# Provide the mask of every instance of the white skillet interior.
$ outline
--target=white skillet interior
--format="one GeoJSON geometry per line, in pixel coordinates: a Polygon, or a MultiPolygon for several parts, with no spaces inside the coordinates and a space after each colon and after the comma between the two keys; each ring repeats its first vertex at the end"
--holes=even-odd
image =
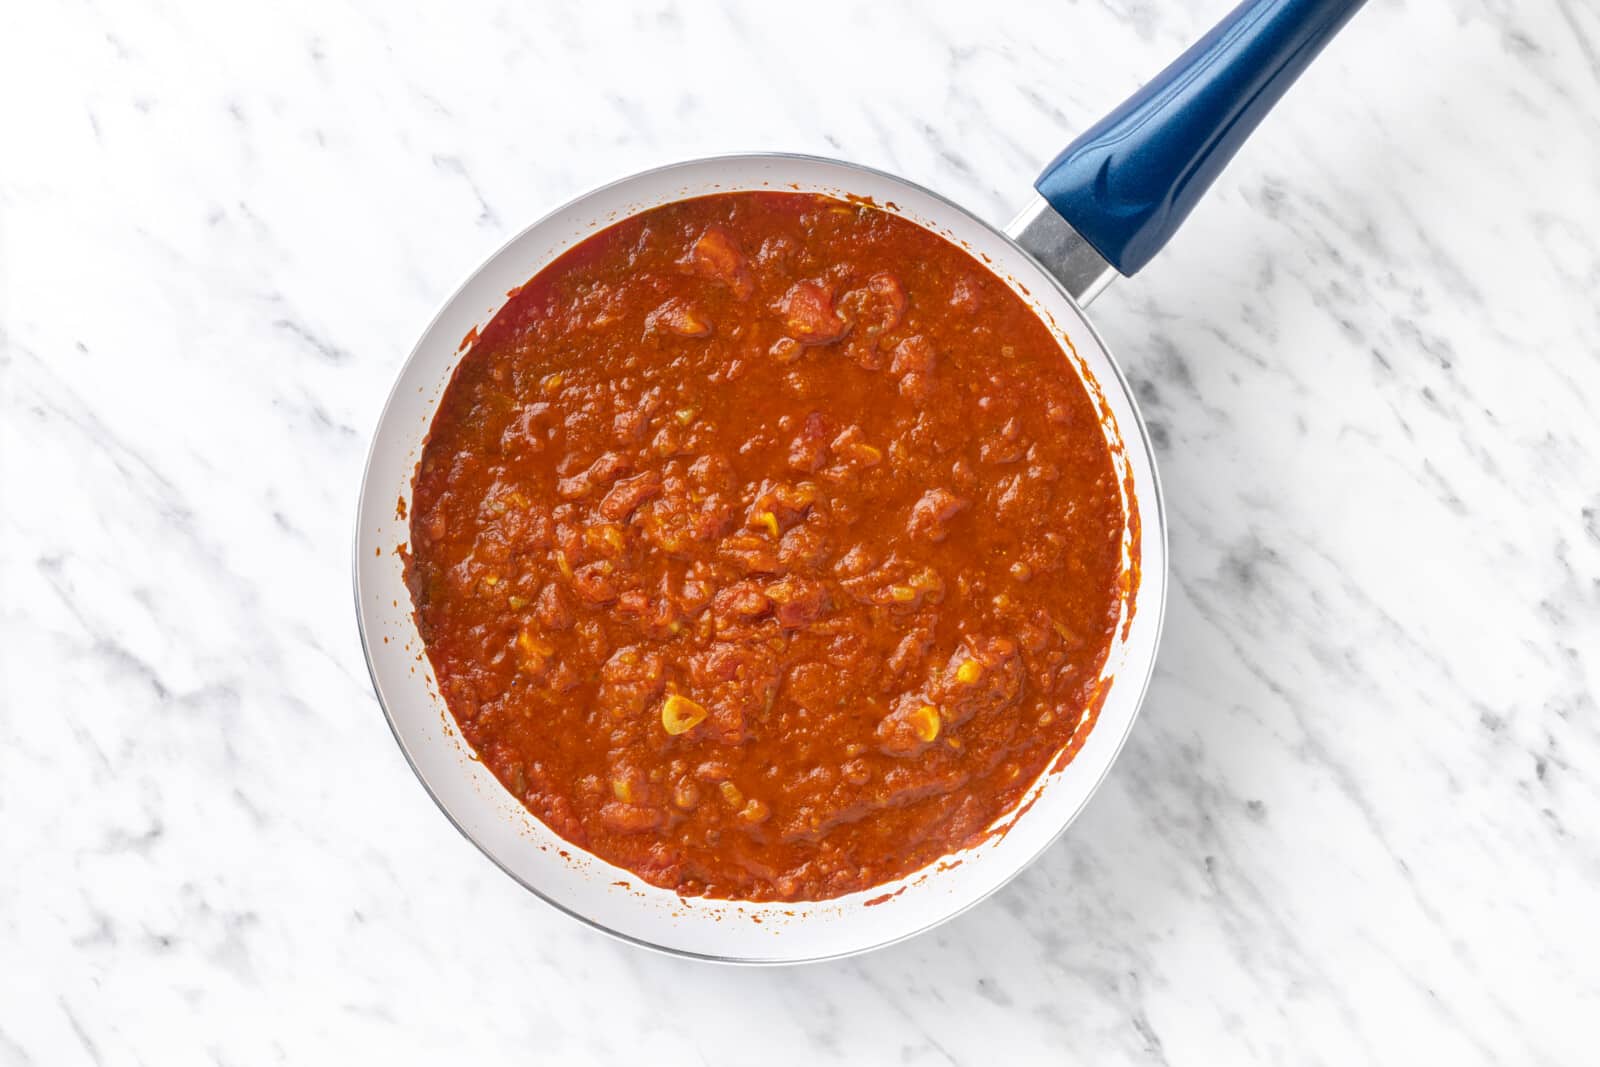
{"type": "MultiPolygon", "coordinates": [[[[363,643],[377,694],[396,738],[419,778],[451,821],[502,869],[549,903],[618,937],[671,952],[725,961],[778,963],[831,958],[889,944],[950,918],[1000,887],[1047,847],[1078,814],[1109,768],[1131,728],[1153,664],[1165,599],[1166,549],[1158,483],[1144,429],[1126,383],[1079,309],[1043,270],[1001,234],[935,194],[887,174],[822,158],[753,154],[700,160],[639,174],[588,193],[530,227],[497,252],[445,303],[404,364],[376,431],[360,498],[355,543],[355,593],[363,643]],[[528,813],[471,754],[439,696],[413,619],[397,547],[409,542],[408,524],[397,515],[397,499],[408,502],[422,442],[469,330],[488,322],[513,290],[576,242],[630,214],[676,199],[755,188],[869,197],[980,255],[1069,341],[1113,418],[1118,448],[1137,500],[1142,575],[1127,636],[1114,646],[1106,669],[1111,685],[1097,724],[1073,762],[1035,783],[1032,806],[1007,832],[956,856],[961,862],[836,900],[812,903],[760,904],[680,899],[566,843],[528,813]]],[[[1061,373],[1075,373],[1069,356],[1061,373]]]]}

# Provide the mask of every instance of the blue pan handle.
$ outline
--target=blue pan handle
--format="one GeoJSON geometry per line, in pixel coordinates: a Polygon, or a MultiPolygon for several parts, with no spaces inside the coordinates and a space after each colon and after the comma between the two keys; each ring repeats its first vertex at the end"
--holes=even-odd
{"type": "Polygon", "coordinates": [[[1245,0],[1230,15],[1138,92],[1068,146],[1041,174],[1034,186],[1051,207],[1116,270],[1126,276],[1136,273],[1165,245],[1256,125],[1365,0],[1245,0]]]}

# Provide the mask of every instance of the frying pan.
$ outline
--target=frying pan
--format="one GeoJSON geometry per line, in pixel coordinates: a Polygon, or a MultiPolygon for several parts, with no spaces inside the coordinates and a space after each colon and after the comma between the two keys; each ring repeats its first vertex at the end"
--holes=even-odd
{"type": "Polygon", "coordinates": [[[1082,309],[1116,276],[1134,274],[1164,245],[1236,148],[1363,0],[1247,0],[1159,76],[1068,147],[1039,177],[1033,201],[1003,233],[942,196],[893,175],[837,160],[782,154],[737,155],[685,162],[633,175],[582,195],[520,233],[479,267],[443,305],[405,362],[377,425],[360,493],[353,558],[357,619],[373,685],[396,739],[419,779],[451,822],[511,877],[555,907],[618,938],[677,954],[727,962],[780,963],[834,958],[894,943],[949,919],[1002,887],[1064,832],[1105,777],[1132,727],[1155,661],[1167,585],[1166,532],[1160,488],[1147,434],[1131,389],[1082,309]],[[1076,374],[1106,412],[1106,438],[1125,486],[1124,560],[1138,559],[1140,573],[1105,668],[1106,699],[1077,757],[1037,780],[1005,831],[905,879],[831,901],[758,903],[679,898],[562,840],[521,806],[474,757],[440,698],[411,609],[398,550],[410,537],[404,514],[426,433],[469,331],[491,319],[512,291],[577,242],[631,214],[687,197],[764,188],[868,198],[984,258],[1063,341],[1063,374],[1076,374]]]}

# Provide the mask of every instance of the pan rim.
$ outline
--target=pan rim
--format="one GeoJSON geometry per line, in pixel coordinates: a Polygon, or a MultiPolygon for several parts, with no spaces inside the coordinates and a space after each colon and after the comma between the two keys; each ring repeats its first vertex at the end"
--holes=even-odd
{"type": "MultiPolygon", "coordinates": [[[[642,170],[588,189],[558,205],[518,231],[477,264],[439,305],[399,368],[373,428],[359,486],[351,550],[354,605],[362,650],[372,688],[390,731],[411,770],[437,808],[457,831],[506,875],[543,902],[584,925],[623,942],[673,957],[740,966],[778,966],[825,962],[862,955],[914,938],[962,915],[1004,888],[1058,843],[1103,786],[1127,742],[1148,695],[1165,621],[1170,573],[1165,502],[1151,437],[1130,382],[1089,317],[1057,278],[1003,230],[941,194],[902,176],[853,162],[805,153],[751,151],[730,153],[678,161],[642,170]],[[842,951],[812,955],[792,954],[737,956],[698,952],[623,932],[552,898],[513,870],[461,823],[432,786],[406,741],[385,697],[373,655],[361,586],[362,506],[366,499],[382,428],[388,424],[409,370],[438,323],[485,269],[524,237],[558,215],[603,192],[649,177],[735,161],[806,162],[867,174],[909,187],[985,230],[1015,250],[1068,303],[1105,356],[1121,394],[1129,406],[1150,477],[1139,493],[1152,493],[1161,561],[1159,573],[1142,572],[1141,587],[1156,577],[1160,585],[1153,603],[1140,603],[1141,610],[1156,613],[1151,643],[1125,727],[1078,805],[1030,855],[992,885],[914,929],[842,951]]],[[[1145,527],[1139,536],[1148,537],[1152,531],[1145,527]]]]}

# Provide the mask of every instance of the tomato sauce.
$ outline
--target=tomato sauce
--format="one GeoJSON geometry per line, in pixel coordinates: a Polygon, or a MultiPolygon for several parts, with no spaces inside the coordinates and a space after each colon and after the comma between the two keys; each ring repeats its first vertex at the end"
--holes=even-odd
{"type": "Polygon", "coordinates": [[[1098,412],[1049,327],[1001,280],[963,249],[914,223],[869,205],[798,193],[743,192],[680,201],[627,218],[580,243],[524,285],[473,342],[445,391],[417,468],[407,575],[426,648],[447,705],[479,758],[528,809],[565,839],[678,894],[754,900],[820,900],[890,882],[981,839],[1058,755],[1082,743],[1126,590],[1123,496],[1098,412]]]}

